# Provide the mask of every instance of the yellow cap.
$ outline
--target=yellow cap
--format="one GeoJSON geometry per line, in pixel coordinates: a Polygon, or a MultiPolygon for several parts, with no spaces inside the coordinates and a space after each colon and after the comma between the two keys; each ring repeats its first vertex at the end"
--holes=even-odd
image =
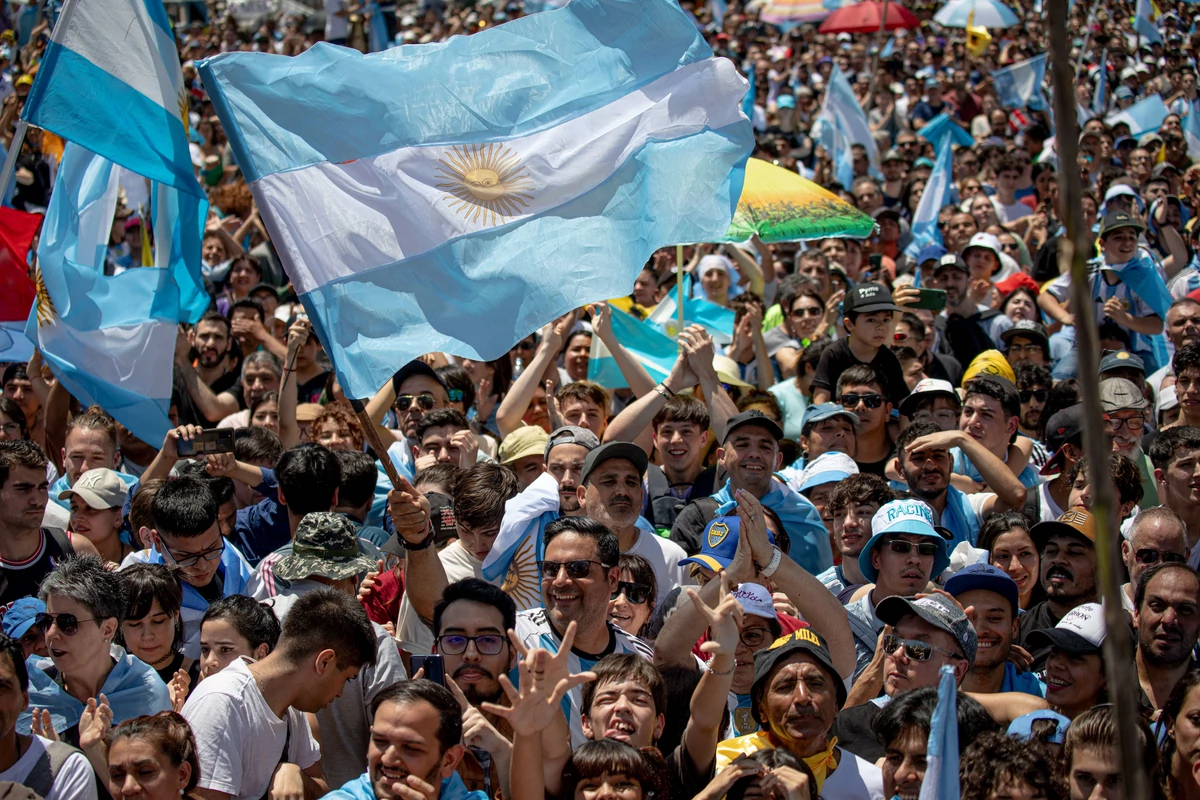
{"type": "Polygon", "coordinates": [[[531,425],[519,428],[506,436],[500,445],[498,454],[500,462],[504,464],[509,464],[523,457],[535,455],[544,456],[549,437],[546,431],[539,426],[531,425]]]}
{"type": "Polygon", "coordinates": [[[994,375],[1005,378],[1011,382],[1015,383],[1015,373],[1005,356],[997,350],[993,349],[980,353],[970,364],[965,371],[963,379],[963,385],[973,378],[982,375],[994,375]]]}

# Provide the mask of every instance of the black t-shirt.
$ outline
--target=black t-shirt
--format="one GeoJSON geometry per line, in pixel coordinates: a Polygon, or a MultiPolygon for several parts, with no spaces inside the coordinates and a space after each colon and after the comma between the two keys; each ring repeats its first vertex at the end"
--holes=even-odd
{"type": "Polygon", "coordinates": [[[715,467],[710,467],[702,471],[690,486],[671,486],[666,475],[660,467],[650,464],[647,471],[647,489],[643,512],[643,516],[656,528],[671,528],[684,508],[692,498],[710,496],[715,490],[715,467]]]}
{"type": "Polygon", "coordinates": [[[982,352],[996,348],[983,324],[984,320],[980,313],[967,318],[954,314],[947,318],[944,338],[951,350],[953,357],[962,365],[968,365],[982,352]]]}
{"type": "Polygon", "coordinates": [[[714,759],[707,772],[701,772],[694,763],[684,744],[680,743],[666,758],[669,800],[689,800],[699,794],[707,785],[713,776],[714,759]]]}
{"type": "Polygon", "coordinates": [[[703,533],[706,526],[715,516],[719,504],[709,496],[689,503],[680,511],[671,529],[670,540],[678,544],[692,557],[701,551],[703,533]]]}
{"type": "MultiPolygon", "coordinates": [[[[1027,639],[1032,631],[1054,628],[1060,620],[1052,611],[1047,601],[1043,601],[1034,605],[1019,617],[1019,628],[1016,644],[1028,650],[1027,639]]],[[[1034,659],[1030,671],[1039,672],[1044,668],[1046,659],[1049,653],[1049,648],[1043,648],[1036,651],[1030,651],[1034,659]]]]}
{"type": "Polygon", "coordinates": [[[298,397],[298,403],[317,403],[323,392],[328,379],[329,372],[325,371],[307,382],[298,385],[297,389],[298,397]]]}
{"type": "Polygon", "coordinates": [[[887,478],[885,471],[888,464],[896,457],[893,449],[884,459],[873,462],[868,462],[856,461],[860,473],[867,473],[876,475],[887,478]]]}
{"type": "Polygon", "coordinates": [[[0,562],[0,613],[19,598],[30,596],[36,597],[41,582],[54,568],[56,562],[73,555],[74,551],[65,536],[61,539],[46,529],[42,529],[42,543],[37,554],[28,561],[19,563],[7,562],[0,562]]]}
{"type": "MultiPolygon", "coordinates": [[[[825,389],[835,396],[838,377],[848,368],[863,363],[856,358],[850,350],[848,339],[839,339],[823,351],[811,387],[825,389]]],[[[868,366],[873,368],[886,384],[885,394],[890,402],[897,408],[908,394],[908,390],[900,363],[894,354],[885,347],[880,347],[875,356],[868,366]]]]}
{"type": "MultiPolygon", "coordinates": [[[[185,383],[179,373],[175,372],[173,380],[173,400],[177,407],[180,425],[194,424],[206,428],[214,428],[221,420],[208,421],[189,393],[185,383]]],[[[236,371],[229,371],[208,385],[211,391],[218,395],[224,392],[230,392],[238,398],[239,408],[244,408],[244,403],[241,397],[241,385],[236,371]]]]}
{"type": "Polygon", "coordinates": [[[839,747],[873,764],[885,755],[885,748],[877,739],[872,724],[882,709],[875,702],[869,702],[843,710],[837,714],[831,733],[837,737],[839,747]]]}

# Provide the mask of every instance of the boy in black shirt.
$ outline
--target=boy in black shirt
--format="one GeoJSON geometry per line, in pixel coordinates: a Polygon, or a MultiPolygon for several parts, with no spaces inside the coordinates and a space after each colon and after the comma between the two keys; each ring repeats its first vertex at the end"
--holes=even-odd
{"type": "Polygon", "coordinates": [[[836,341],[823,352],[812,383],[814,405],[832,400],[838,377],[847,369],[857,364],[867,365],[881,376],[887,388],[889,402],[897,407],[908,393],[900,363],[888,347],[892,340],[896,314],[901,311],[886,288],[879,283],[861,283],[846,293],[843,310],[844,318],[843,323],[848,337],[836,341]]]}

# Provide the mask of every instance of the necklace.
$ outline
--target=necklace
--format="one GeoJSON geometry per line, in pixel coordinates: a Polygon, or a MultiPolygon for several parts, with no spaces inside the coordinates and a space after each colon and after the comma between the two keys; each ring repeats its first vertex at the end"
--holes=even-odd
{"type": "Polygon", "coordinates": [[[153,662],[149,662],[150,666],[155,669],[159,669],[160,665],[165,665],[175,658],[176,654],[174,651],[169,651],[165,657],[153,662]]]}

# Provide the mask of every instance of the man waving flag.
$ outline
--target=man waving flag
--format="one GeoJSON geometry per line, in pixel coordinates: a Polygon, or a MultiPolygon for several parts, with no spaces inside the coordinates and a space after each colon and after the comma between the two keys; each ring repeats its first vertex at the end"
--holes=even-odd
{"type": "Polygon", "coordinates": [[[277,248],[350,397],[370,397],[401,363],[434,350],[491,360],[547,321],[583,304],[628,293],[645,260],[661,245],[718,239],[730,225],[753,141],[749,123],[739,107],[747,85],[731,61],[714,57],[693,22],[671,0],[575,0],[565,7],[437,44],[406,46],[367,56],[323,43],[294,58],[258,53],[228,53],[200,63],[200,71],[277,248]]]}

